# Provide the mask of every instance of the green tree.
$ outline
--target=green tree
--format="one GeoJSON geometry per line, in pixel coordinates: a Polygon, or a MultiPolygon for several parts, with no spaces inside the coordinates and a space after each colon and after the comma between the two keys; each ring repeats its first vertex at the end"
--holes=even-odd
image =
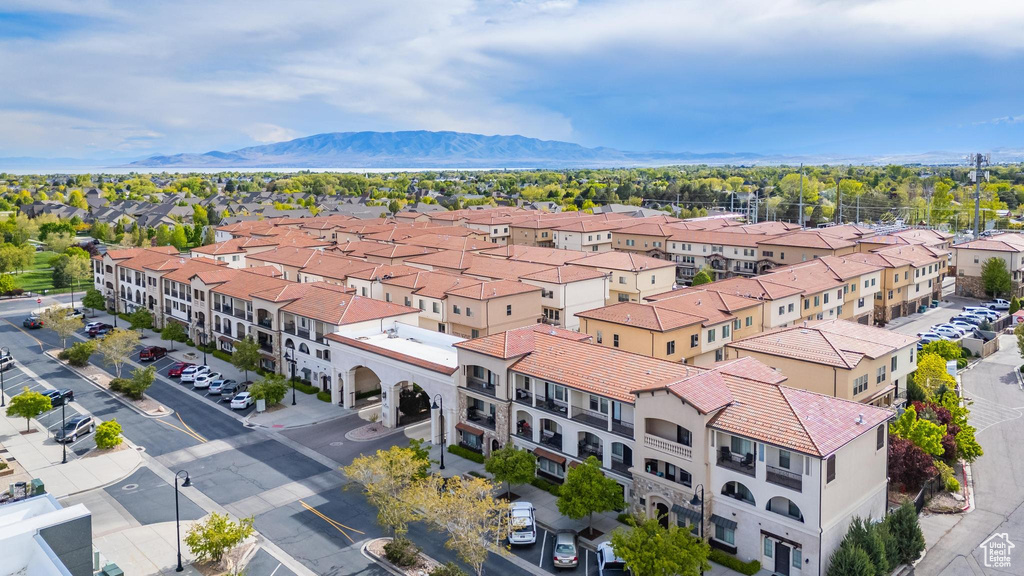
{"type": "Polygon", "coordinates": [[[387,450],[379,450],[374,454],[357,456],[343,471],[347,477],[362,485],[367,498],[378,510],[378,523],[391,531],[396,538],[406,535],[408,523],[418,517],[411,491],[418,478],[422,463],[417,452],[411,449],[393,445],[387,450]]]}
{"type": "Polygon", "coordinates": [[[962,354],[962,348],[957,344],[953,342],[945,340],[937,340],[924,345],[921,350],[919,356],[927,354],[935,354],[941,357],[946,361],[959,359],[962,354]]]}
{"type": "Polygon", "coordinates": [[[47,235],[45,242],[47,249],[59,254],[64,252],[67,248],[71,246],[73,242],[73,235],[68,232],[52,232],[47,235]]]}
{"type": "Polygon", "coordinates": [[[0,295],[8,294],[14,291],[17,287],[13,276],[9,274],[0,274],[0,295]]]}
{"type": "Polygon", "coordinates": [[[826,575],[831,576],[877,576],[876,570],[868,553],[861,548],[845,540],[832,555],[826,575]]]}
{"type": "Polygon", "coordinates": [[[171,350],[174,350],[173,346],[175,341],[184,341],[187,337],[186,331],[180,323],[170,320],[168,320],[161,331],[161,339],[170,341],[171,350]]]}
{"type": "Polygon", "coordinates": [[[657,519],[645,519],[628,530],[616,529],[611,536],[611,542],[617,556],[623,559],[626,565],[635,576],[695,576],[711,568],[707,560],[710,550],[707,543],[674,525],[670,525],[667,529],[661,526],[657,519]]]}
{"type": "Polygon", "coordinates": [[[24,387],[22,393],[11,398],[7,406],[6,415],[9,417],[22,417],[26,419],[26,431],[31,431],[31,419],[36,417],[52,408],[51,401],[49,397],[37,392],[29,390],[29,387],[24,387]]]}
{"type": "Polygon", "coordinates": [[[121,425],[114,419],[100,423],[96,428],[95,433],[95,440],[97,448],[104,449],[111,449],[119,445],[123,442],[121,425]]]}
{"type": "Polygon", "coordinates": [[[170,243],[172,245],[180,251],[185,249],[187,245],[187,238],[185,232],[185,226],[181,224],[177,224],[171,234],[170,243]]]}
{"type": "Polygon", "coordinates": [[[82,305],[93,310],[92,316],[95,317],[95,310],[105,310],[106,306],[106,301],[102,294],[98,289],[90,288],[86,290],[85,295],[82,300],[82,305]]]}
{"type": "Polygon", "coordinates": [[[843,542],[849,542],[867,552],[878,575],[884,575],[895,569],[895,565],[890,566],[890,562],[888,558],[889,552],[886,547],[881,524],[872,524],[858,517],[853,518],[843,542]]]}
{"type": "Polygon", "coordinates": [[[248,380],[248,371],[258,369],[260,358],[260,350],[259,345],[250,334],[243,339],[234,343],[234,349],[231,359],[233,365],[237,368],[245,371],[245,380],[248,380]]]}
{"type": "Polygon", "coordinates": [[[149,310],[143,307],[140,307],[128,315],[131,330],[139,330],[140,335],[141,337],[143,329],[151,329],[153,324],[153,315],[149,310]]]}
{"type": "Polygon", "coordinates": [[[592,531],[592,513],[620,509],[624,506],[622,491],[617,481],[605,476],[601,470],[601,463],[593,456],[589,456],[581,465],[569,469],[564,483],[561,488],[557,506],[560,513],[573,519],[588,517],[588,530],[592,531]]]}
{"type": "Polygon", "coordinates": [[[1008,313],[1012,315],[1013,314],[1020,310],[1021,306],[1020,300],[1015,296],[1011,300],[1010,305],[1010,309],[1009,307],[1008,313]]]}
{"type": "Polygon", "coordinates": [[[527,484],[535,477],[536,469],[536,458],[533,454],[526,450],[517,449],[513,443],[509,442],[499,450],[492,451],[490,456],[485,462],[485,470],[492,475],[497,482],[506,483],[507,493],[507,499],[511,500],[511,484],[527,484]]]}
{"type": "Polygon", "coordinates": [[[273,373],[267,375],[260,381],[251,386],[250,393],[255,400],[264,399],[268,408],[281,402],[287,392],[287,387],[285,384],[285,378],[282,374],[273,373]]]}
{"type": "Polygon", "coordinates": [[[713,279],[711,274],[707,269],[703,268],[693,277],[691,284],[693,286],[697,286],[705,284],[712,283],[713,279]]]}
{"type": "Polygon", "coordinates": [[[388,211],[392,214],[396,214],[400,209],[400,203],[396,200],[392,200],[388,205],[388,211]]]}
{"type": "Polygon", "coordinates": [[[911,502],[905,502],[900,508],[886,516],[885,523],[897,547],[896,559],[898,564],[911,564],[921,557],[926,545],[924,537],[920,527],[916,510],[911,502]]]}
{"type": "Polygon", "coordinates": [[[44,327],[55,332],[60,339],[62,348],[66,348],[66,339],[83,327],[83,323],[81,319],[70,315],[68,309],[56,306],[52,306],[43,311],[40,316],[44,327]]]}
{"type": "Polygon", "coordinates": [[[141,367],[134,370],[131,377],[124,387],[125,394],[134,399],[139,400],[143,398],[145,391],[154,383],[156,371],[156,367],[151,365],[144,368],[141,367]]]}
{"type": "Polygon", "coordinates": [[[994,297],[998,297],[1010,293],[1012,289],[1012,279],[1005,262],[1002,258],[993,257],[986,260],[983,264],[981,277],[984,288],[987,293],[994,297]]]}
{"type": "Polygon", "coordinates": [[[154,241],[157,246],[167,246],[171,244],[171,233],[169,227],[165,224],[160,224],[156,230],[156,235],[154,241]]]}
{"type": "Polygon", "coordinates": [[[105,243],[109,241],[111,237],[111,231],[109,225],[101,221],[97,220],[92,223],[89,233],[91,237],[105,243]]]}
{"type": "Polygon", "coordinates": [[[123,365],[128,359],[130,355],[138,345],[140,340],[139,334],[131,330],[115,329],[97,343],[96,348],[99,353],[103,356],[106,362],[114,366],[116,377],[120,378],[123,365]]]}
{"type": "Polygon", "coordinates": [[[948,372],[946,368],[946,362],[942,357],[937,354],[921,354],[918,358],[917,367],[914,373],[914,381],[918,385],[929,395],[931,395],[944,386],[947,388],[955,387],[955,380],[948,372]]]}
{"type": "Polygon", "coordinates": [[[81,281],[91,276],[92,270],[91,262],[88,256],[71,255],[65,265],[64,272],[71,288],[71,304],[73,308],[75,304],[74,295],[74,291],[76,287],[80,288],[81,281]]]}
{"type": "Polygon", "coordinates": [[[933,456],[941,456],[944,452],[942,440],[946,433],[946,426],[936,424],[925,419],[919,418],[914,406],[907,406],[903,414],[890,425],[890,433],[898,437],[909,440],[925,452],[933,456]]]}
{"type": "Polygon", "coordinates": [[[226,552],[240,544],[253,534],[254,530],[252,517],[241,519],[237,522],[233,522],[227,514],[221,515],[213,511],[206,520],[198,522],[189,529],[184,541],[198,561],[219,563],[226,552]]]}

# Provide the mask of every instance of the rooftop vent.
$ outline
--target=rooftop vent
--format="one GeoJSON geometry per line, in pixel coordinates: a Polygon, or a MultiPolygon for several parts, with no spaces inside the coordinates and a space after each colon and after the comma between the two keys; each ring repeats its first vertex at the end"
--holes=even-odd
{"type": "Polygon", "coordinates": [[[860,425],[864,424],[864,418],[863,413],[859,413],[855,422],[856,422],[856,424],[860,425]]]}

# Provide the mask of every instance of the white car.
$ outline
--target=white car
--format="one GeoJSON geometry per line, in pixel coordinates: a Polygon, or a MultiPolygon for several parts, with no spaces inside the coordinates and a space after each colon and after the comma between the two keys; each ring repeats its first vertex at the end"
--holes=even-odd
{"type": "Polygon", "coordinates": [[[199,365],[197,366],[191,366],[183,370],[180,377],[180,382],[194,382],[198,376],[205,374],[210,372],[210,367],[206,365],[199,365]]]}
{"type": "Polygon", "coordinates": [[[598,545],[596,553],[598,560],[598,566],[599,576],[608,576],[628,573],[625,565],[625,561],[617,556],[610,542],[605,541],[598,545]]]}
{"type": "Polygon", "coordinates": [[[536,541],[537,531],[535,521],[535,507],[529,502],[515,502],[510,504],[509,513],[509,532],[508,541],[510,545],[523,545],[534,544],[536,541]]]}
{"type": "Polygon", "coordinates": [[[0,371],[5,371],[15,366],[15,361],[13,357],[14,356],[6,355],[1,357],[0,358],[0,371]]]}
{"type": "Polygon", "coordinates": [[[930,331],[942,337],[952,339],[958,339],[963,336],[960,331],[952,326],[939,325],[933,327],[930,331]]]}
{"type": "Polygon", "coordinates": [[[972,334],[976,326],[966,321],[955,319],[951,319],[948,325],[961,329],[965,335],[972,334]]]}
{"type": "Polygon", "coordinates": [[[984,317],[991,321],[998,319],[1000,313],[985,307],[974,307],[969,306],[963,307],[963,311],[974,315],[984,317]]]}
{"type": "Polygon", "coordinates": [[[244,409],[252,405],[255,402],[249,392],[243,392],[238,394],[230,401],[230,409],[244,409]]]}
{"type": "Polygon", "coordinates": [[[193,383],[193,387],[197,389],[209,388],[211,383],[222,378],[222,374],[218,372],[208,372],[195,376],[193,383]]]}
{"type": "Polygon", "coordinates": [[[84,330],[85,332],[89,332],[91,329],[95,328],[99,329],[98,328],[106,323],[103,322],[95,321],[94,322],[90,322],[85,325],[84,330]]]}
{"type": "Polygon", "coordinates": [[[995,311],[1008,311],[1010,307],[1010,302],[1006,300],[1002,299],[995,299],[983,305],[995,311]]]}
{"type": "Polygon", "coordinates": [[[920,348],[926,344],[940,340],[944,339],[937,334],[930,332],[923,332],[918,334],[919,340],[918,347],[920,348]]]}

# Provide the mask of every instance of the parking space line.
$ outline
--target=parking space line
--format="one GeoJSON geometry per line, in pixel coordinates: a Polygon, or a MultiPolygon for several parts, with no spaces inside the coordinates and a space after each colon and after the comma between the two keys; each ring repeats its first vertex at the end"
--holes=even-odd
{"type": "Polygon", "coordinates": [[[188,431],[162,419],[156,417],[155,421],[163,424],[179,431],[193,438],[202,443],[206,443],[206,440],[200,437],[189,432],[188,431]]]}
{"type": "Polygon", "coordinates": [[[539,567],[543,567],[544,552],[545,550],[548,534],[547,530],[544,530],[544,536],[542,540],[542,545],[540,554],[540,558],[538,564],[539,567]]]}
{"type": "Polygon", "coordinates": [[[75,446],[76,446],[87,440],[91,440],[91,435],[86,435],[86,436],[74,443],[69,446],[73,450],[75,446]]]}

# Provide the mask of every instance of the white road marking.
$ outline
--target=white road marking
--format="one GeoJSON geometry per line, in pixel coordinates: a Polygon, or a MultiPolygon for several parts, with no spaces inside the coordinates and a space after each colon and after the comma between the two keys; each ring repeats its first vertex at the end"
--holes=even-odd
{"type": "Polygon", "coordinates": [[[89,440],[93,437],[90,435],[86,435],[80,440],[72,444],[71,444],[70,448],[73,450],[75,446],[76,446],[87,440],[89,440]]]}
{"type": "Polygon", "coordinates": [[[544,551],[545,551],[546,543],[548,532],[544,529],[544,536],[542,540],[542,546],[540,555],[540,559],[538,565],[539,567],[543,567],[544,551]]]}
{"type": "Polygon", "coordinates": [[[274,576],[278,570],[282,565],[280,562],[275,568],[270,575],[270,576],[274,576]]]}

